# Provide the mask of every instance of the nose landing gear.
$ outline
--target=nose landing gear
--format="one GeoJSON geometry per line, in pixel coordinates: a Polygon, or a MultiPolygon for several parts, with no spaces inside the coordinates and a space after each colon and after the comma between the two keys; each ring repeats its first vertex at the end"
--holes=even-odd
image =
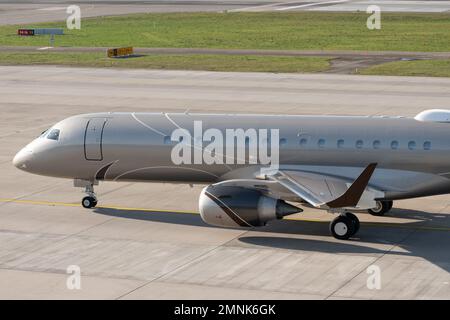
{"type": "Polygon", "coordinates": [[[95,195],[94,188],[94,183],[93,183],[89,181],[83,181],[77,180],[79,181],[75,181],[74,185],[77,187],[83,186],[86,190],[84,192],[88,195],[82,199],[84,200],[81,200],[81,204],[84,208],[89,209],[94,208],[97,204],[97,196],[95,195]]]}
{"type": "Polygon", "coordinates": [[[345,212],[334,219],[330,224],[330,231],[333,236],[337,239],[344,240],[348,239],[357,233],[360,227],[360,222],[356,215],[349,212],[345,212]]]}
{"type": "Polygon", "coordinates": [[[85,208],[94,208],[97,204],[97,199],[91,196],[87,196],[82,199],[82,206],[85,208]]]}

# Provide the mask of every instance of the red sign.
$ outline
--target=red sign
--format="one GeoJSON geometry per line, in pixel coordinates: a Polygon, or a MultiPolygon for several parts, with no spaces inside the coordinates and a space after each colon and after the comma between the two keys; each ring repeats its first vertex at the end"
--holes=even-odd
{"type": "Polygon", "coordinates": [[[18,29],[18,35],[23,36],[34,36],[34,29],[18,29]]]}

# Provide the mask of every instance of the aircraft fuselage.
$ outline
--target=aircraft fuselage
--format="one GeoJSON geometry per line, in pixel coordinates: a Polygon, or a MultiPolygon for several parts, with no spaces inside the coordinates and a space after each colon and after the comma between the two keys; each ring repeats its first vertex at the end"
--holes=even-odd
{"type": "Polygon", "coordinates": [[[395,117],[267,115],[156,113],[99,113],[74,116],[57,123],[44,135],[32,142],[16,155],[14,163],[18,168],[37,174],[83,180],[147,181],[191,183],[211,183],[232,179],[257,177],[263,164],[260,152],[265,149],[265,160],[273,160],[270,147],[276,138],[279,153],[277,159],[280,168],[285,169],[324,173],[354,180],[366,165],[377,162],[377,168],[368,185],[383,191],[387,200],[450,193],[450,144],[449,139],[450,123],[419,121],[412,118],[395,117]],[[241,133],[256,134],[257,149],[251,149],[255,137],[246,137],[243,145],[227,149],[227,130],[242,130],[241,133]],[[183,158],[174,160],[174,148],[180,148],[180,141],[174,138],[174,131],[182,129],[190,135],[189,142],[184,140],[183,158]],[[222,138],[223,148],[216,148],[212,154],[208,145],[222,138]],[[58,139],[49,139],[48,134],[58,129],[58,139]],[[270,135],[277,130],[278,134],[270,135]]]}

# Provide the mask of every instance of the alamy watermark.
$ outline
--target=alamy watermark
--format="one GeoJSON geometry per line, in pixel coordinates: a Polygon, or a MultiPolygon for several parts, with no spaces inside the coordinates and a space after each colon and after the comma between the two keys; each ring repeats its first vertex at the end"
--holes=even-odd
{"type": "Polygon", "coordinates": [[[66,12],[69,16],[67,18],[66,23],[67,29],[71,30],[76,29],[81,29],[81,9],[79,6],[75,5],[71,5],[67,7],[66,12]]]}
{"type": "Polygon", "coordinates": [[[371,265],[366,269],[366,273],[369,274],[369,275],[366,281],[366,285],[369,290],[380,290],[381,288],[381,270],[379,266],[375,265],[371,265]]]}
{"type": "Polygon", "coordinates": [[[202,121],[194,121],[193,133],[186,129],[182,128],[178,128],[173,131],[170,138],[172,142],[177,142],[173,147],[171,153],[171,160],[175,165],[188,164],[205,164],[209,165],[218,164],[225,164],[229,165],[238,164],[257,164],[265,166],[269,166],[270,170],[278,170],[279,166],[279,129],[258,129],[250,128],[245,130],[241,128],[233,129],[225,129],[209,128],[204,131],[202,121]]]}
{"type": "Polygon", "coordinates": [[[66,273],[69,274],[66,281],[66,285],[67,289],[72,290],[80,290],[81,288],[81,268],[77,265],[69,265],[66,270],[66,273]]]}
{"type": "Polygon", "coordinates": [[[371,14],[367,19],[366,25],[369,30],[380,30],[381,28],[381,9],[379,6],[375,5],[370,5],[369,7],[368,5],[366,12],[367,14],[371,14]]]}

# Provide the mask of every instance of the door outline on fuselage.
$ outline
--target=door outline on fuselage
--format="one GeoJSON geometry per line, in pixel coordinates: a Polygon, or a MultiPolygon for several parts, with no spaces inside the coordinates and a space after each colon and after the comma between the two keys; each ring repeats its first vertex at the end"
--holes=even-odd
{"type": "Polygon", "coordinates": [[[85,159],[89,161],[103,161],[103,144],[102,146],[103,139],[103,135],[105,124],[106,126],[107,119],[103,118],[90,118],[86,125],[84,136],[84,151],[85,159]],[[100,134],[94,135],[91,137],[92,132],[90,129],[93,125],[95,132],[95,128],[99,128],[100,134]],[[86,144],[88,138],[94,138],[93,143],[88,140],[88,144],[86,144]]]}

